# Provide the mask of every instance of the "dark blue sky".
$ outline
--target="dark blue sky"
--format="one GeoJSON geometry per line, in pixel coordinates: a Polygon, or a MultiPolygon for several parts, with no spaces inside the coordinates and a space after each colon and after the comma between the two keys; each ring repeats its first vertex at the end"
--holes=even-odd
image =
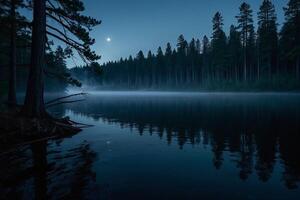
{"type": "MultiPolygon", "coordinates": [[[[177,37],[182,33],[189,41],[192,37],[201,38],[206,34],[210,37],[212,26],[212,17],[216,11],[220,11],[224,18],[224,27],[227,32],[231,24],[236,24],[235,16],[237,15],[239,6],[243,1],[241,0],[84,0],[88,14],[103,21],[102,25],[98,26],[91,35],[96,38],[97,42],[93,48],[102,56],[101,63],[106,61],[119,59],[121,57],[127,57],[131,55],[135,56],[139,50],[143,50],[146,54],[148,50],[156,51],[158,46],[162,46],[164,49],[167,42],[171,42],[174,48],[177,37]],[[106,41],[107,36],[111,38],[111,43],[106,41]]],[[[276,6],[279,24],[283,23],[283,12],[282,8],[286,5],[287,0],[273,0],[276,6]]],[[[251,5],[254,12],[254,16],[255,22],[257,12],[262,0],[248,0],[247,2],[251,5]]]]}

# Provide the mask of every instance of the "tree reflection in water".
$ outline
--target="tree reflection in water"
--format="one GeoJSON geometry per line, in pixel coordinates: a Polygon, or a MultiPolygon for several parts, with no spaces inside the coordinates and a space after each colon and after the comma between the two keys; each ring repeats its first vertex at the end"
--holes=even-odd
{"type": "MultiPolygon", "coordinates": [[[[149,134],[156,135],[170,144],[175,144],[180,149],[184,149],[189,146],[203,146],[212,151],[212,165],[217,171],[225,167],[225,161],[233,164],[233,169],[242,181],[251,179],[249,178],[256,174],[260,181],[273,183],[271,179],[274,174],[279,174],[285,186],[289,189],[297,189],[300,182],[300,162],[299,158],[300,150],[300,96],[248,95],[238,95],[176,96],[112,96],[103,96],[89,96],[85,102],[55,108],[54,112],[61,115],[65,112],[72,113],[76,116],[82,115],[87,119],[93,118],[95,122],[99,121],[126,129],[130,129],[141,135],[149,134]]],[[[118,174],[106,174],[104,181],[96,180],[96,172],[101,175],[101,171],[92,171],[97,155],[101,150],[93,150],[89,142],[78,143],[71,139],[60,140],[36,143],[30,146],[25,146],[0,157],[0,199],[90,199],[102,197],[107,197],[124,193],[113,194],[113,189],[128,190],[126,184],[116,189],[111,185],[119,180],[118,174]]],[[[87,129],[85,138],[93,142],[93,132],[98,129],[87,129]]],[[[126,166],[131,160],[126,157],[112,163],[126,166]]],[[[133,176],[147,169],[143,169],[130,175],[123,175],[121,179],[131,179],[135,180],[133,176]]],[[[146,158],[137,153],[133,160],[143,157],[144,161],[151,163],[151,158],[146,158]]],[[[107,173],[114,173],[115,165],[105,165],[104,171],[111,167],[113,168],[107,173]]],[[[104,166],[95,166],[95,170],[101,170],[104,166]]],[[[186,165],[200,164],[189,161],[186,165]]],[[[121,155],[132,154],[130,150],[121,155]]],[[[124,173],[132,171],[125,168],[124,173]]],[[[195,180],[201,180],[196,174],[195,180]]],[[[147,191],[142,184],[141,188],[147,191]]],[[[161,178],[159,173],[157,179],[161,178]]],[[[99,131],[103,130],[99,126],[99,131]]],[[[121,138],[120,142],[125,142],[121,138]]],[[[201,185],[206,183],[196,183],[201,185]]],[[[145,177],[149,178],[146,173],[145,177]]],[[[144,176],[140,174],[136,176],[144,176]]]]}
{"type": "Polygon", "coordinates": [[[70,146],[70,148],[62,147],[61,144],[62,140],[52,143],[45,141],[36,143],[5,155],[1,157],[1,170],[0,182],[1,186],[0,193],[0,199],[84,199],[89,197],[90,191],[93,191],[95,195],[99,189],[95,182],[95,178],[96,174],[92,171],[92,165],[96,158],[96,153],[92,151],[89,145],[85,142],[82,143],[76,146],[70,146]]]}
{"type": "Polygon", "coordinates": [[[169,144],[176,141],[181,149],[186,145],[197,145],[201,144],[210,146],[214,155],[212,161],[216,169],[220,169],[224,160],[223,155],[226,151],[231,153],[231,160],[236,163],[241,180],[246,180],[251,173],[256,173],[260,180],[264,182],[268,181],[272,175],[277,159],[283,167],[282,179],[287,187],[291,189],[297,188],[300,178],[300,160],[298,156],[300,153],[300,99],[298,95],[234,95],[180,96],[165,96],[161,97],[153,96],[114,96],[105,95],[92,97],[91,95],[85,103],[67,106],[74,113],[92,117],[96,120],[102,120],[108,123],[119,124],[121,128],[137,129],[141,136],[145,133],[156,134],[161,138],[165,138],[169,144]]]}

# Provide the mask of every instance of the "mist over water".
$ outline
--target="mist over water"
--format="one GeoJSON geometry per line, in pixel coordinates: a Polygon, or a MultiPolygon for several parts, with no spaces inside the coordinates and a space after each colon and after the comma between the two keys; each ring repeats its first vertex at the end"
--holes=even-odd
{"type": "Polygon", "coordinates": [[[73,87],[69,87],[66,91],[66,93],[70,94],[79,93],[84,93],[92,95],[125,95],[136,96],[134,95],[141,96],[151,96],[155,95],[159,96],[178,95],[186,95],[191,96],[191,95],[195,96],[204,95],[232,95],[230,96],[237,95],[272,95],[276,96],[289,95],[296,95],[300,96],[299,92],[275,92],[271,91],[267,92],[266,91],[262,92],[232,92],[228,91],[224,92],[220,91],[192,91],[186,90],[188,91],[178,90],[179,91],[173,90],[150,90],[146,89],[134,90],[117,90],[113,89],[109,90],[100,90],[95,87],[95,88],[88,86],[84,86],[80,88],[73,87]]]}

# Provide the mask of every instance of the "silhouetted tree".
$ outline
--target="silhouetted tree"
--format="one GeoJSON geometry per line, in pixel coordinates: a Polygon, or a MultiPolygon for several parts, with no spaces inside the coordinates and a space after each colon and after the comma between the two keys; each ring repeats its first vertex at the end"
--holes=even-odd
{"type": "MultiPolygon", "coordinates": [[[[9,62],[8,69],[9,67],[8,80],[8,96],[7,101],[10,106],[15,106],[17,102],[16,99],[16,90],[17,62],[17,36],[21,34],[22,34],[23,29],[26,25],[26,20],[23,16],[22,17],[18,11],[18,9],[23,7],[25,6],[23,0],[12,0],[6,1],[2,0],[1,2],[0,0],[1,14],[1,20],[0,24],[3,30],[7,29],[9,31],[7,40],[9,40],[9,62]]],[[[5,53],[7,52],[2,52],[5,53]]]]}
{"type": "Polygon", "coordinates": [[[211,44],[212,52],[212,67],[213,77],[215,77],[217,81],[221,80],[223,74],[221,73],[225,71],[226,59],[226,36],[223,30],[223,18],[220,13],[221,12],[217,12],[214,16],[213,21],[213,31],[211,44]]]}
{"type": "Polygon", "coordinates": [[[96,41],[90,38],[89,33],[92,27],[100,24],[100,21],[83,15],[80,13],[85,10],[83,4],[80,0],[74,1],[69,0],[63,1],[59,0],[55,0],[56,5],[50,0],[49,1],[43,0],[33,0],[33,15],[32,36],[31,59],[31,63],[25,100],[22,112],[26,115],[32,117],[42,118],[47,116],[44,103],[44,79],[45,55],[46,35],[51,36],[66,43],[69,46],[77,50],[78,54],[86,61],[93,61],[99,59],[99,56],[94,53],[89,47],[96,41]],[[51,25],[46,23],[46,16],[57,22],[62,28],[60,29],[51,25]],[[67,33],[72,34],[77,40],[68,37],[67,33]]]}
{"type": "Polygon", "coordinates": [[[249,4],[245,3],[242,3],[242,4],[239,9],[240,9],[240,12],[238,16],[236,16],[236,17],[238,21],[238,28],[240,32],[241,40],[243,48],[243,59],[244,65],[243,69],[244,77],[244,81],[247,81],[248,76],[249,60],[250,55],[249,57],[250,52],[253,52],[253,48],[251,47],[251,43],[255,43],[251,40],[254,40],[254,29],[252,15],[252,11],[249,4]]]}
{"type": "Polygon", "coordinates": [[[203,62],[203,68],[202,79],[210,79],[211,75],[209,68],[210,62],[210,42],[207,36],[205,35],[203,38],[202,42],[203,46],[202,48],[203,62]]]}
{"type": "Polygon", "coordinates": [[[186,55],[187,53],[187,48],[188,44],[183,35],[180,35],[177,40],[177,50],[179,54],[186,55]]]}
{"type": "Polygon", "coordinates": [[[44,76],[43,72],[45,64],[45,56],[46,34],[46,0],[35,0],[33,6],[34,11],[33,22],[32,36],[31,59],[31,64],[26,94],[25,101],[23,109],[23,113],[31,117],[38,117],[38,118],[46,116],[46,111],[44,101],[44,76]]]}
{"type": "Polygon", "coordinates": [[[264,71],[268,74],[268,78],[271,78],[272,72],[277,72],[277,45],[278,41],[277,30],[276,19],[275,8],[270,0],[264,0],[262,4],[258,13],[258,50],[258,60],[257,77],[259,80],[262,71],[264,71]]]}
{"type": "Polygon", "coordinates": [[[299,38],[300,32],[300,1],[298,0],[290,0],[286,8],[284,8],[285,14],[285,20],[286,20],[282,28],[280,35],[280,47],[282,58],[287,69],[290,65],[295,70],[291,70],[295,73],[296,78],[299,79],[300,77],[300,36],[299,38]]]}
{"type": "Polygon", "coordinates": [[[12,105],[16,105],[17,102],[16,97],[16,36],[17,32],[16,23],[16,2],[15,0],[11,0],[10,11],[10,57],[9,76],[9,82],[8,99],[8,103],[12,105]]]}
{"type": "Polygon", "coordinates": [[[240,74],[241,60],[242,62],[241,56],[242,46],[241,44],[239,32],[238,33],[235,26],[234,28],[233,24],[230,28],[230,32],[228,44],[228,64],[230,68],[229,77],[236,82],[238,82],[240,79],[240,74]]]}

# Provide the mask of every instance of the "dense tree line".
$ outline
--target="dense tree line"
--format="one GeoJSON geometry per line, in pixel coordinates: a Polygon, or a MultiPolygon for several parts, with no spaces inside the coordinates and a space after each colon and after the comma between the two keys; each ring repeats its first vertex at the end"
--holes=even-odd
{"type": "Polygon", "coordinates": [[[237,17],[237,25],[231,25],[228,37],[224,31],[223,22],[223,18],[220,12],[216,13],[213,18],[213,26],[211,39],[204,35],[203,40],[197,39],[192,39],[189,43],[181,34],[177,41],[177,45],[174,50],[168,42],[165,51],[160,46],[155,54],[150,51],[145,55],[141,50],[134,59],[132,56],[125,59],[121,58],[119,61],[109,62],[103,65],[104,72],[102,78],[96,78],[101,85],[105,86],[131,88],[199,88],[216,89],[241,87],[264,88],[269,89],[282,88],[299,88],[300,26],[300,0],[290,0],[284,9],[285,13],[285,20],[279,33],[275,8],[271,0],[264,0],[261,5],[258,14],[258,26],[257,31],[255,31],[253,19],[253,12],[249,4],[242,2],[237,17]]]}

